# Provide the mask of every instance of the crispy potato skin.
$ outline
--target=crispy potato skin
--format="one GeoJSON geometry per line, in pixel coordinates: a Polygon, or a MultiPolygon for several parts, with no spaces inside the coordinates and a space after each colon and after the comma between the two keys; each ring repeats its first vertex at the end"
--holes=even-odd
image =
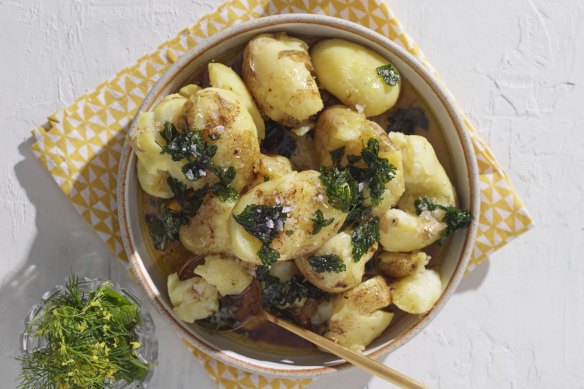
{"type": "Polygon", "coordinates": [[[388,64],[387,60],[375,52],[361,45],[340,39],[327,39],[319,42],[311,48],[311,54],[312,60],[320,85],[345,104],[363,112],[368,117],[379,115],[393,107],[398,99],[400,91],[400,82],[395,86],[388,85],[377,73],[377,67],[388,64]]]}
{"type": "Polygon", "coordinates": [[[379,256],[377,266],[378,270],[385,275],[394,278],[403,278],[424,269],[431,258],[426,253],[417,251],[417,252],[406,253],[400,252],[395,253],[384,251],[379,256]]]}
{"type": "Polygon", "coordinates": [[[181,242],[188,250],[197,255],[203,255],[227,253],[231,253],[231,242],[227,226],[228,222],[231,217],[231,212],[236,202],[224,202],[214,195],[206,195],[197,213],[191,219],[188,223],[180,227],[179,232],[179,238],[181,242]]]}
{"type": "Polygon", "coordinates": [[[390,287],[382,276],[376,276],[362,283],[356,287],[333,297],[333,312],[328,324],[328,328],[323,336],[339,344],[357,351],[363,351],[365,347],[381,334],[389,324],[393,317],[393,313],[381,310],[392,303],[390,287]]]}
{"type": "Polygon", "coordinates": [[[365,265],[373,256],[377,249],[378,245],[374,244],[368,252],[364,254],[359,262],[354,261],[352,255],[352,245],[350,233],[342,232],[334,236],[321,247],[316,250],[312,255],[317,255],[335,254],[339,256],[345,265],[346,270],[339,272],[325,272],[319,273],[314,270],[308,261],[308,256],[299,257],[294,260],[300,272],[314,285],[320,289],[332,293],[339,293],[350,289],[360,284],[365,271],[365,265]]]}
{"type": "Polygon", "coordinates": [[[324,106],[315,80],[312,74],[313,69],[308,52],[308,47],[306,43],[298,39],[291,37],[284,33],[275,34],[261,34],[252,39],[245,48],[243,60],[243,79],[249,90],[260,107],[261,112],[273,120],[290,127],[296,127],[306,123],[310,117],[320,111],[324,106]]]}
{"type": "MultiPolygon", "coordinates": [[[[316,152],[322,165],[331,167],[333,163],[329,152],[345,146],[345,154],[340,165],[347,165],[347,155],[360,155],[363,148],[367,143],[369,139],[376,139],[379,143],[379,156],[386,159],[396,167],[396,176],[385,185],[386,189],[382,197],[381,203],[373,207],[374,216],[380,216],[396,204],[405,190],[404,175],[401,152],[391,141],[383,129],[376,123],[367,119],[364,115],[342,105],[334,105],[326,109],[320,114],[316,125],[314,142],[316,152]]],[[[365,193],[366,204],[370,204],[367,189],[365,193]]]]}
{"type": "MultiPolygon", "coordinates": [[[[279,204],[283,207],[290,209],[283,228],[269,246],[279,252],[281,261],[295,258],[310,253],[323,244],[334,235],[346,219],[346,214],[330,206],[326,200],[326,192],[319,179],[320,173],[309,170],[298,173],[293,172],[282,177],[265,182],[255,187],[241,197],[233,209],[232,214],[239,215],[249,204],[274,206],[279,204]],[[325,218],[335,218],[334,222],[330,225],[323,228],[319,234],[311,235],[313,223],[311,219],[318,208],[322,211],[325,218]]],[[[233,218],[229,219],[229,229],[233,251],[238,258],[253,263],[261,263],[257,253],[261,246],[261,242],[246,231],[233,218]]]]}

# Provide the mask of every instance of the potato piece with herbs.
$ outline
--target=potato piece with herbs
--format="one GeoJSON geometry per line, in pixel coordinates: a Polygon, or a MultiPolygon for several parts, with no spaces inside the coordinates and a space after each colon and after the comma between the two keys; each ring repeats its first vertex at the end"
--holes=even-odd
{"type": "Polygon", "coordinates": [[[365,265],[370,260],[377,249],[377,244],[373,245],[368,252],[364,254],[358,262],[355,262],[352,255],[353,246],[350,233],[341,232],[330,239],[322,246],[309,256],[305,256],[296,258],[295,262],[299,270],[307,280],[320,289],[332,293],[339,293],[352,288],[360,284],[365,271],[365,265]]]}
{"type": "Polygon", "coordinates": [[[179,230],[179,237],[180,241],[188,250],[197,255],[202,255],[226,253],[231,253],[231,241],[227,227],[235,201],[223,201],[218,197],[211,195],[206,195],[198,211],[190,220],[187,224],[181,226],[179,230]]]}
{"type": "Polygon", "coordinates": [[[439,273],[433,270],[423,269],[391,284],[391,291],[394,304],[403,311],[413,314],[424,314],[431,310],[440,297],[442,292],[442,285],[439,273]]]}
{"type": "Polygon", "coordinates": [[[278,260],[283,261],[310,253],[330,239],[345,221],[346,214],[332,207],[326,200],[326,191],[320,180],[320,173],[309,170],[298,173],[294,172],[279,178],[265,182],[255,187],[241,197],[233,209],[233,216],[229,221],[229,230],[231,238],[232,250],[237,257],[247,262],[268,264],[278,260]],[[312,234],[313,222],[311,218],[320,209],[325,219],[335,219],[330,225],[326,226],[317,234],[312,234]]]}
{"type": "MultiPolygon", "coordinates": [[[[388,135],[391,140],[401,151],[403,158],[403,163],[405,182],[405,192],[398,205],[398,208],[406,210],[412,213],[416,212],[414,204],[416,200],[422,197],[427,197],[432,199],[436,203],[446,206],[451,206],[455,205],[456,197],[454,188],[450,180],[443,167],[438,159],[432,146],[425,137],[392,132],[388,135]]],[[[436,211],[433,216],[440,218],[440,211],[436,211]]]]}
{"type": "Polygon", "coordinates": [[[388,60],[370,49],[358,44],[340,39],[327,39],[319,42],[311,48],[312,61],[320,85],[345,104],[364,114],[368,117],[379,115],[393,107],[399,96],[401,83],[399,73],[396,68],[391,65],[388,60]]]}
{"type": "Polygon", "coordinates": [[[419,271],[423,270],[431,258],[426,253],[418,251],[409,253],[399,252],[390,252],[384,251],[379,255],[378,260],[377,267],[381,273],[390,277],[397,278],[403,278],[419,271]]]}
{"type": "Polygon", "coordinates": [[[142,189],[151,196],[167,199],[175,196],[167,182],[168,177],[168,173],[164,171],[158,170],[154,172],[149,171],[144,165],[142,161],[138,158],[137,163],[138,180],[142,189]]]}
{"type": "Polygon", "coordinates": [[[210,284],[217,288],[217,290],[221,296],[233,295],[237,295],[243,292],[250,284],[253,278],[249,272],[248,267],[244,267],[240,261],[223,255],[211,255],[205,257],[205,262],[195,268],[194,273],[200,276],[210,284]]]}
{"type": "Polygon", "coordinates": [[[437,220],[430,212],[424,212],[419,216],[397,209],[391,209],[379,218],[380,242],[384,250],[391,252],[407,252],[419,250],[433,243],[439,239],[446,228],[446,225],[437,220]]]}
{"type": "Polygon", "coordinates": [[[208,64],[209,81],[211,86],[214,87],[231,91],[237,95],[252,117],[257,129],[259,140],[263,140],[265,136],[265,123],[252,97],[245,84],[238,74],[228,66],[218,63],[212,62],[208,64]]]}
{"type": "Polygon", "coordinates": [[[306,123],[310,117],[318,112],[324,107],[317,84],[312,73],[313,69],[308,52],[308,45],[303,41],[283,33],[261,34],[252,39],[245,48],[243,60],[243,79],[249,90],[260,107],[261,112],[273,120],[290,127],[296,127],[306,123]]]}
{"type": "MultiPolygon", "coordinates": [[[[391,179],[384,184],[385,188],[379,195],[379,202],[373,208],[373,214],[378,217],[396,204],[405,190],[404,181],[404,170],[402,164],[402,156],[400,151],[392,142],[384,131],[374,122],[369,120],[362,114],[340,105],[328,107],[319,117],[315,131],[315,149],[323,166],[333,166],[331,152],[344,146],[345,153],[340,162],[341,166],[346,166],[348,162],[348,156],[361,156],[364,150],[369,150],[368,143],[370,139],[377,140],[379,149],[378,154],[379,159],[385,159],[396,168],[391,179]]],[[[365,205],[371,205],[372,201],[370,189],[365,187],[365,205]]],[[[361,161],[354,165],[360,167],[366,167],[365,162],[361,161]]],[[[371,169],[376,168],[371,165],[371,169]]]]}
{"type": "Polygon", "coordinates": [[[275,155],[261,154],[260,159],[256,173],[256,177],[249,187],[253,187],[267,181],[281,177],[290,173],[293,171],[291,163],[289,159],[280,155],[275,155]]]}
{"type": "Polygon", "coordinates": [[[192,323],[197,320],[204,319],[216,312],[219,308],[219,295],[216,288],[202,278],[198,277],[191,278],[183,281],[179,280],[178,275],[174,273],[168,276],[167,285],[169,297],[173,306],[173,311],[178,318],[188,323],[192,323]]]}
{"type": "Polygon", "coordinates": [[[334,296],[332,300],[333,304],[332,315],[329,321],[325,337],[341,345],[360,352],[385,330],[393,318],[393,313],[381,310],[391,304],[392,300],[390,288],[382,276],[376,276],[364,282],[352,289],[334,296]]]}

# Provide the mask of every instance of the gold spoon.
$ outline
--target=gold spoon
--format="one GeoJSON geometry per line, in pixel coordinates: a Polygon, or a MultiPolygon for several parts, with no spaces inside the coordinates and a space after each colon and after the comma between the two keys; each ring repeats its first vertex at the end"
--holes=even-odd
{"type": "MultiPolygon", "coordinates": [[[[345,360],[353,365],[402,388],[427,389],[428,387],[377,361],[360,353],[351,350],[313,332],[281,319],[261,308],[261,290],[259,282],[255,279],[239,296],[226,296],[230,300],[229,304],[236,304],[236,317],[230,324],[224,327],[218,327],[216,323],[212,324],[205,320],[197,320],[196,324],[206,329],[213,329],[217,331],[231,331],[243,326],[248,320],[255,316],[268,321],[302,338],[324,350],[345,360]]],[[[180,279],[192,278],[195,267],[203,263],[205,257],[194,257],[189,259],[178,273],[180,279]]]]}

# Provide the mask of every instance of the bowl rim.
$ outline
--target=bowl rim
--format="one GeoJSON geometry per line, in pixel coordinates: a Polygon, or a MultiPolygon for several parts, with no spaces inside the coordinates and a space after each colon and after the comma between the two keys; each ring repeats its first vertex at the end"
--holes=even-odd
{"type": "MultiPolygon", "coordinates": [[[[150,109],[152,104],[175,75],[206,51],[242,33],[265,27],[274,27],[281,24],[316,24],[343,30],[369,40],[391,52],[407,64],[430,87],[442,104],[454,126],[463,150],[467,169],[470,196],[469,209],[473,218],[467,230],[459,259],[454,271],[444,288],[441,296],[432,309],[401,335],[375,350],[364,352],[370,357],[379,358],[396,350],[413,338],[427,326],[441,310],[453,294],[464,274],[472,254],[477,231],[480,210],[479,181],[478,166],[470,135],[467,130],[456,103],[442,82],[426,68],[420,60],[386,37],[372,30],[355,23],[339,18],[317,14],[303,14],[299,13],[268,16],[248,21],[228,28],[203,41],[180,57],[176,62],[169,66],[165,72],[156,82],[145,97],[130,125],[128,134],[135,128],[139,113],[150,109]]],[[[353,366],[347,362],[343,361],[333,365],[295,369],[275,368],[239,359],[226,353],[194,335],[168,311],[151,286],[152,281],[132,242],[129,226],[127,189],[129,182],[129,169],[133,166],[131,162],[135,156],[127,137],[121,152],[117,186],[118,214],[121,234],[125,251],[137,279],[152,301],[159,313],[166,317],[181,338],[199,350],[227,365],[255,373],[275,377],[287,377],[295,379],[310,378],[335,372],[353,366]]]]}

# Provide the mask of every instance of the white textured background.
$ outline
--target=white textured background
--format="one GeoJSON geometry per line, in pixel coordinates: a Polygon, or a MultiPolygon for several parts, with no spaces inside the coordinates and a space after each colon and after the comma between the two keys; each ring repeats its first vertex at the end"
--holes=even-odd
{"type": "MultiPolygon", "coordinates": [[[[497,253],[465,280],[449,304],[424,333],[386,359],[386,363],[437,388],[584,388],[584,212],[583,197],[584,155],[584,2],[580,0],[503,0],[481,1],[455,0],[391,0],[390,5],[415,38],[507,170],[537,222],[536,228],[497,253]]],[[[69,274],[70,270],[129,282],[97,236],[67,202],[56,185],[30,153],[29,131],[49,114],[72,101],[217,6],[212,0],[132,1],[105,1],[0,0],[0,129],[4,139],[0,156],[0,388],[14,388],[19,366],[14,361],[23,316],[40,293],[69,274]]],[[[161,319],[157,319],[161,361],[152,383],[154,388],[212,388],[209,379],[161,319]]],[[[385,383],[354,371],[318,382],[314,387],[325,388],[383,388],[385,383]]]]}

